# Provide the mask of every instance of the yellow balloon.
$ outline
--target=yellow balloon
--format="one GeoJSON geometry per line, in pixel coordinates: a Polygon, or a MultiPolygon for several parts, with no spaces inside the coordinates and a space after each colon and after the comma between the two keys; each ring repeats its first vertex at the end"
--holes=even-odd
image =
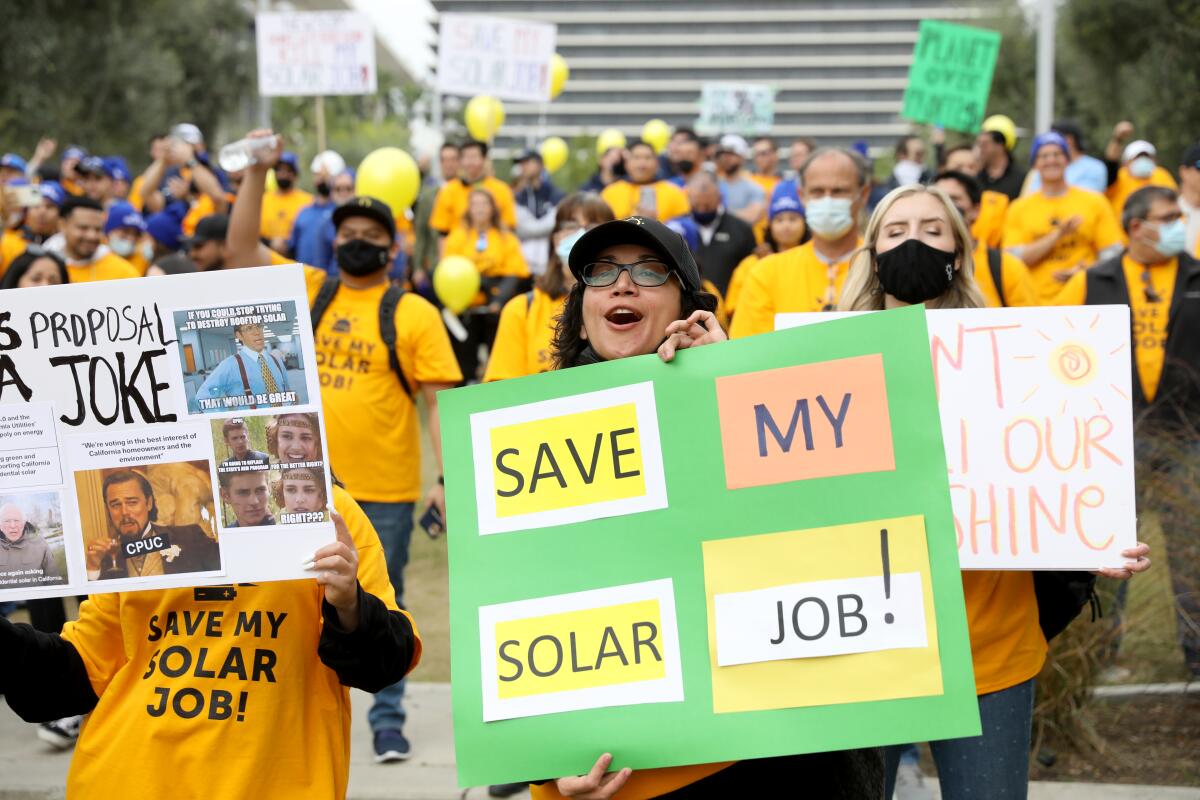
{"type": "Polygon", "coordinates": [[[502,101],[489,95],[477,95],[468,102],[464,112],[464,119],[469,133],[474,139],[482,141],[491,141],[505,120],[505,111],[502,101]]]}
{"type": "Polygon", "coordinates": [[[269,193],[274,193],[278,188],[274,169],[270,169],[267,174],[265,184],[265,191],[269,193]]]}
{"type": "Polygon", "coordinates": [[[373,151],[364,158],[358,169],[355,186],[356,194],[373,197],[387,203],[396,217],[401,216],[407,208],[411,207],[417,196],[420,188],[420,174],[417,164],[407,152],[394,147],[384,147],[373,151]]]}
{"type": "Polygon", "coordinates": [[[435,269],[433,277],[433,283],[436,294],[446,308],[459,315],[468,308],[480,289],[480,275],[474,263],[465,256],[451,255],[442,259],[435,269]]]}
{"type": "Polygon", "coordinates": [[[540,152],[544,165],[549,172],[556,172],[568,161],[569,149],[567,144],[561,137],[553,136],[544,140],[540,147],[540,152]]]}
{"type": "Polygon", "coordinates": [[[620,131],[613,128],[602,131],[599,135],[596,142],[596,150],[598,156],[602,156],[604,153],[613,148],[625,148],[627,141],[625,135],[620,131]]]}
{"type": "Polygon", "coordinates": [[[555,53],[552,57],[550,68],[550,80],[551,84],[550,93],[551,100],[556,99],[562,92],[566,83],[569,78],[570,72],[567,62],[561,55],[555,53]]]}
{"type": "Polygon", "coordinates": [[[670,138],[672,131],[671,127],[667,123],[660,119],[651,119],[644,124],[641,139],[652,146],[656,154],[661,154],[665,148],[670,138]]]}

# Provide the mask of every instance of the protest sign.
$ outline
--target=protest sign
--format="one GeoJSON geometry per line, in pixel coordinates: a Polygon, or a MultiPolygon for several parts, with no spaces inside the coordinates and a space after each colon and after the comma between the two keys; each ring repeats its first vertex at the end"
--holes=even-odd
{"type": "Polygon", "coordinates": [[[737,133],[744,135],[764,135],[770,133],[774,120],[774,106],[775,88],[768,85],[732,83],[705,83],[702,87],[700,102],[700,115],[696,122],[696,130],[703,134],[737,133]]]}
{"type": "Polygon", "coordinates": [[[263,12],[255,16],[259,93],[263,97],[286,96],[364,95],[376,93],[377,85],[374,33],[369,18],[363,13],[340,11],[313,11],[309,12],[263,12]]]}
{"type": "Polygon", "coordinates": [[[221,584],[309,577],[300,567],[313,551],[334,538],[326,507],[331,493],[314,350],[301,268],[276,268],[38,288],[0,294],[0,527],[0,599],[221,584]]]}
{"type": "Polygon", "coordinates": [[[979,728],[946,471],[922,312],[911,310],[683,351],[670,365],[651,355],[444,392],[439,397],[448,500],[454,724],[459,782],[475,785],[585,773],[604,751],[617,754],[614,766],[638,769],[974,735],[979,728]]]}
{"type": "Polygon", "coordinates": [[[552,24],[490,16],[444,13],[439,16],[438,62],[436,80],[437,90],[443,94],[464,96],[489,95],[505,100],[524,102],[549,102],[551,91],[550,64],[555,51],[556,26],[552,24]]]}
{"type": "MultiPolygon", "coordinates": [[[[932,310],[928,314],[933,369],[937,385],[960,559],[963,569],[1091,569],[1123,566],[1122,550],[1136,545],[1129,308],[1124,306],[932,310]]],[[[851,314],[777,314],[776,328],[824,322],[851,314]]]]}
{"type": "Polygon", "coordinates": [[[935,20],[924,20],[920,22],[919,33],[905,91],[901,116],[909,120],[969,133],[977,133],[985,114],[995,65],[1000,46],[1001,33],[935,20]]]}

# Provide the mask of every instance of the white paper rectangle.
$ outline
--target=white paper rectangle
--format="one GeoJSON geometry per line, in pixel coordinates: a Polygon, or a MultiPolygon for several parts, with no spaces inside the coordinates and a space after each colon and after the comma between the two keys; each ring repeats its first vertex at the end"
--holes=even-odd
{"type": "Polygon", "coordinates": [[[550,98],[550,64],[555,51],[556,25],[546,23],[481,15],[444,13],[439,16],[438,64],[436,80],[438,92],[468,97],[483,94],[506,100],[529,102],[548,102],[550,98]]]}
{"type": "Polygon", "coordinates": [[[484,535],[541,528],[605,517],[617,516],[664,508],[668,505],[653,382],[644,382],[610,389],[473,414],[470,419],[472,435],[473,460],[476,470],[476,490],[479,534],[484,535]],[[642,454],[645,494],[639,497],[607,501],[506,517],[497,517],[495,477],[492,468],[490,432],[494,428],[631,403],[635,403],[642,454]]]}
{"type": "MultiPolygon", "coordinates": [[[[1058,307],[933,310],[926,312],[959,548],[962,569],[1091,569],[1123,566],[1122,550],[1136,545],[1130,320],[1129,306],[1058,307]]],[[[777,314],[776,329],[826,322],[851,314],[777,314]]]]}
{"type": "Polygon", "coordinates": [[[56,447],[57,443],[52,404],[44,402],[32,402],[19,405],[0,406],[0,452],[33,448],[56,447]]]}
{"type": "Polygon", "coordinates": [[[673,584],[671,578],[479,607],[483,719],[492,721],[576,710],[634,704],[683,701],[684,695],[673,584]],[[504,622],[636,602],[655,599],[659,604],[661,624],[661,641],[665,676],[659,679],[501,699],[495,655],[497,651],[496,626],[504,622]]]}
{"type": "Polygon", "coordinates": [[[842,655],[885,650],[927,647],[924,605],[919,572],[891,574],[890,597],[886,597],[883,576],[803,583],[714,596],[718,666],[728,666],[768,661],[842,655]]]}
{"type": "Polygon", "coordinates": [[[374,34],[370,19],[363,13],[342,11],[258,13],[255,18],[259,90],[260,96],[309,96],[374,94],[377,88],[374,34]]]}

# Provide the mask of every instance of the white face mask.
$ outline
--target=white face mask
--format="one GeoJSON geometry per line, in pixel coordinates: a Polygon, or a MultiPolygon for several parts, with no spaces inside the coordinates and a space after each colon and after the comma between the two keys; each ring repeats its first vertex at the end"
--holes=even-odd
{"type": "Polygon", "coordinates": [[[142,256],[145,261],[149,262],[153,261],[154,255],[154,243],[145,243],[139,248],[142,256]]]}
{"type": "Polygon", "coordinates": [[[108,243],[112,251],[123,258],[127,258],[132,255],[135,249],[135,243],[127,239],[114,237],[110,239],[108,243]]]}
{"type": "Polygon", "coordinates": [[[565,265],[568,263],[570,253],[575,243],[579,241],[586,232],[586,229],[581,228],[560,241],[556,248],[556,252],[561,263],[565,265]]]}
{"type": "Polygon", "coordinates": [[[1131,175],[1136,178],[1141,179],[1149,178],[1153,174],[1156,164],[1154,160],[1148,156],[1143,155],[1135,158],[1129,163],[1128,168],[1131,175]]]}
{"type": "Polygon", "coordinates": [[[837,239],[849,231],[853,224],[852,205],[851,200],[843,198],[822,197],[806,204],[806,219],[809,226],[815,235],[828,240],[837,239]]]}

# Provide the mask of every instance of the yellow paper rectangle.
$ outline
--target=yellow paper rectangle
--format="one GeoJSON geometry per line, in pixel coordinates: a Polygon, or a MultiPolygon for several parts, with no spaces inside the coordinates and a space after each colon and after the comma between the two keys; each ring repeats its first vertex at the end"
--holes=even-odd
{"type": "Polygon", "coordinates": [[[703,542],[703,551],[714,712],[721,713],[858,702],[943,694],[932,584],[923,516],[908,517],[703,542]],[[770,661],[726,667],[717,665],[714,595],[808,582],[878,576],[882,582],[881,528],[888,531],[889,566],[892,574],[918,572],[921,578],[929,646],[825,657],[770,661]]]}

